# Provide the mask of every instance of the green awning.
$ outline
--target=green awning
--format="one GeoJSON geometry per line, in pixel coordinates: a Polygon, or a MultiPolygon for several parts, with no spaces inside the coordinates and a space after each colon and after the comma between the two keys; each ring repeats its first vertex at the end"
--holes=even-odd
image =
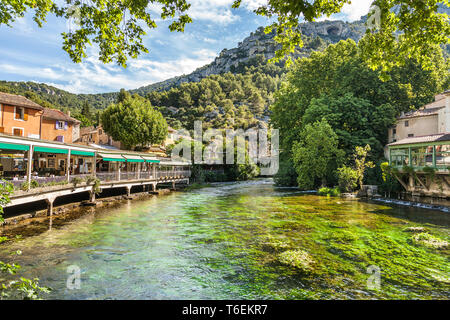
{"type": "Polygon", "coordinates": [[[0,149],[17,150],[28,151],[30,147],[29,146],[29,145],[14,144],[10,143],[0,143],[0,149]]]}
{"type": "Polygon", "coordinates": [[[35,152],[53,153],[62,154],[68,154],[68,150],[66,149],[62,149],[46,147],[35,146],[34,149],[35,152]]]}
{"type": "Polygon", "coordinates": [[[133,163],[140,162],[144,162],[145,160],[140,156],[136,155],[122,154],[122,155],[126,160],[128,162],[135,162],[133,163]]]}
{"type": "Polygon", "coordinates": [[[82,151],[76,150],[71,150],[71,155],[76,155],[85,156],[94,157],[95,155],[95,153],[93,152],[82,151]]]}
{"type": "Polygon", "coordinates": [[[102,158],[103,161],[109,161],[113,162],[114,161],[119,162],[123,162],[127,161],[125,159],[113,158],[102,158]]]}
{"type": "Polygon", "coordinates": [[[104,160],[102,161],[107,161],[114,162],[112,161],[120,162],[124,162],[127,160],[121,156],[122,155],[117,154],[99,153],[97,154],[104,160]]]}
{"type": "Polygon", "coordinates": [[[146,155],[142,156],[143,160],[144,158],[146,162],[149,163],[159,163],[161,162],[153,157],[145,156],[146,155]]]}

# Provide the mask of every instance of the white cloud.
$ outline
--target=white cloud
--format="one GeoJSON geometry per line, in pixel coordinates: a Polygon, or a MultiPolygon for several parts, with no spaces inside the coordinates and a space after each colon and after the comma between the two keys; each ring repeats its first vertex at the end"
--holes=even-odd
{"type": "Polygon", "coordinates": [[[370,7],[373,2],[373,0],[354,0],[350,3],[352,4],[347,4],[343,7],[341,12],[345,14],[350,21],[359,20],[361,16],[368,14],[369,10],[370,7]]]}
{"type": "Polygon", "coordinates": [[[0,64],[0,69],[2,73],[11,74],[28,81],[43,82],[61,89],[66,90],[72,93],[91,93],[117,91],[118,88],[133,89],[153,83],[161,81],[183,74],[187,74],[204,65],[211,62],[216,56],[216,52],[204,48],[193,53],[189,57],[183,56],[175,60],[164,61],[164,62],[145,59],[129,60],[129,67],[125,70],[114,64],[104,64],[98,60],[98,58],[92,50],[87,59],[82,64],[50,64],[46,67],[37,67],[20,65],[16,65],[9,63],[4,63],[0,64]]]}
{"type": "Polygon", "coordinates": [[[252,11],[268,3],[268,0],[243,0],[241,6],[242,7],[252,11]]]}
{"type": "Polygon", "coordinates": [[[232,0],[190,0],[191,6],[188,13],[193,20],[205,20],[214,22],[220,24],[226,25],[239,20],[239,15],[234,15],[231,10],[231,6],[234,1],[232,0]]]}

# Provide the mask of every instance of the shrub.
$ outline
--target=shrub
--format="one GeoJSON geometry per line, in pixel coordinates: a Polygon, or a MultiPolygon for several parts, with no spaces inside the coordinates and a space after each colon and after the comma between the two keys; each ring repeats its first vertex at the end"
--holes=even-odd
{"type": "Polygon", "coordinates": [[[20,186],[20,190],[24,191],[28,191],[29,187],[29,183],[27,182],[23,182],[20,186]]]}
{"type": "Polygon", "coordinates": [[[353,192],[356,188],[358,184],[358,171],[350,167],[344,166],[338,169],[338,181],[341,191],[346,192],[353,192]]]}
{"type": "Polygon", "coordinates": [[[35,180],[31,180],[30,187],[33,188],[38,188],[40,186],[38,182],[35,180]]]}
{"type": "Polygon", "coordinates": [[[84,181],[83,179],[78,177],[74,177],[72,180],[72,183],[74,186],[75,187],[80,184],[84,181]]]}
{"type": "Polygon", "coordinates": [[[335,187],[335,188],[322,187],[324,188],[319,189],[318,194],[322,196],[330,196],[335,197],[340,195],[340,191],[339,188],[335,187]]]}

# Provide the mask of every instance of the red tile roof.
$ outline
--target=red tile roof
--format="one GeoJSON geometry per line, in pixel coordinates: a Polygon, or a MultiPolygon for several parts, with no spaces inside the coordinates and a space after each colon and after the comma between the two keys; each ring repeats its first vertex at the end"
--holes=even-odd
{"type": "Polygon", "coordinates": [[[44,108],[38,104],[30,100],[23,96],[12,94],[0,92],[0,103],[13,106],[17,106],[26,107],[34,109],[43,110],[44,108]]]}
{"type": "Polygon", "coordinates": [[[71,117],[59,110],[55,109],[53,109],[45,108],[44,110],[43,117],[47,119],[57,120],[71,122],[79,123],[80,121],[76,119],[71,117]]]}

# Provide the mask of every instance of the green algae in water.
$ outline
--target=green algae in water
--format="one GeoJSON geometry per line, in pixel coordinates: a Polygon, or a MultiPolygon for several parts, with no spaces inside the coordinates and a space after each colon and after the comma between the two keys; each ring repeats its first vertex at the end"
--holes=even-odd
{"type": "Polygon", "coordinates": [[[450,216],[446,213],[438,213],[428,210],[404,208],[302,194],[274,189],[267,181],[219,185],[139,202],[90,216],[43,235],[12,244],[2,244],[0,256],[15,249],[22,249],[21,261],[28,276],[38,276],[43,285],[55,288],[49,298],[104,299],[357,299],[450,299],[449,266],[449,248],[438,249],[414,243],[412,237],[422,231],[441,241],[450,242],[450,216]],[[79,265],[82,271],[82,290],[74,293],[65,289],[66,269],[68,265],[79,265]],[[381,270],[381,288],[373,291],[367,287],[368,269],[375,265],[381,270]],[[309,261],[305,270],[297,258],[309,261]]]}

